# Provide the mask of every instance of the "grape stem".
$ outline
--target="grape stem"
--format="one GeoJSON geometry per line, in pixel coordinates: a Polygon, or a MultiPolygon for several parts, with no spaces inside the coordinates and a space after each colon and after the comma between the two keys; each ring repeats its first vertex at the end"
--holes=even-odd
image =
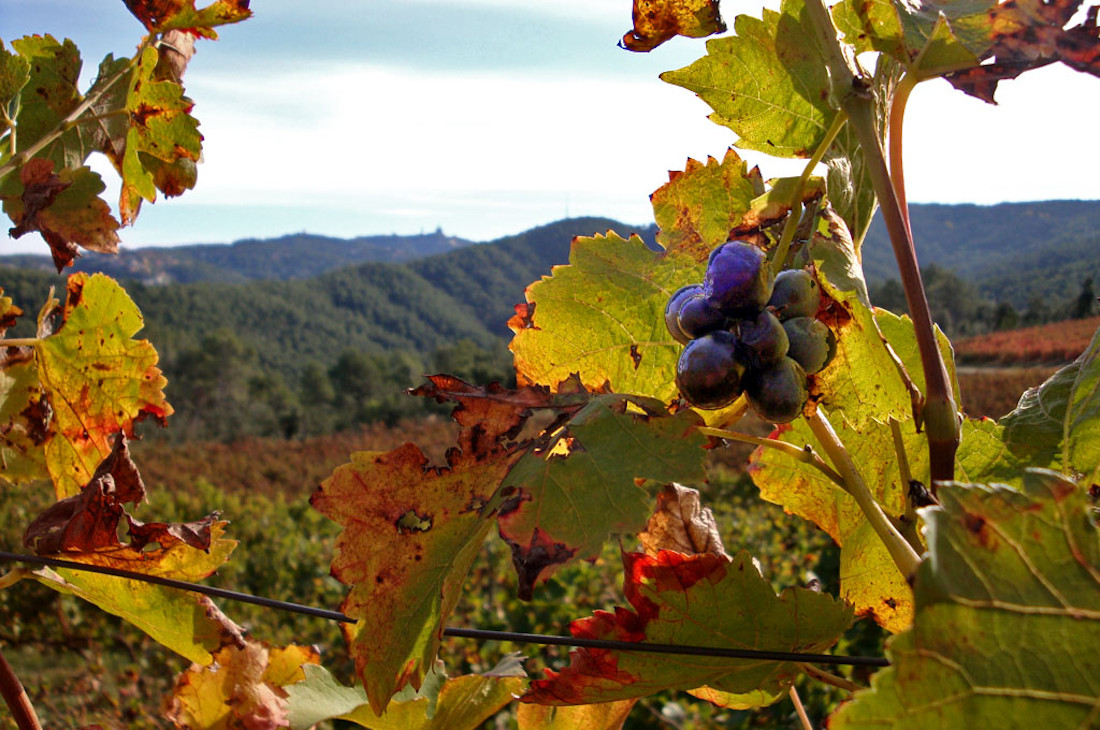
{"type": "Polygon", "coordinates": [[[931,476],[934,494],[936,482],[954,478],[955,455],[960,437],[960,423],[956,405],[935,335],[929,306],[919,269],[912,237],[889,171],[876,124],[873,99],[867,88],[867,82],[853,73],[828,10],[821,0],[811,0],[804,5],[817,33],[838,101],[848,117],[864,155],[865,164],[879,202],[898,265],[910,315],[913,322],[926,385],[926,396],[920,416],[928,437],[931,476]]]}
{"type": "Polygon", "coordinates": [[[843,478],[818,455],[811,447],[799,448],[793,444],[775,439],[759,437],[739,432],[709,427],[698,427],[697,431],[704,435],[751,444],[761,447],[775,449],[797,460],[811,465],[816,468],[836,484],[847,491],[847,487],[843,478]]]}
{"type": "Polygon", "coordinates": [[[919,553],[924,549],[919,537],[917,530],[919,519],[909,494],[910,485],[913,479],[899,423],[895,418],[891,417],[889,420],[899,472],[901,487],[905,495],[906,510],[900,519],[899,530],[914,549],[919,553]]]}
{"type": "Polygon", "coordinates": [[[771,263],[771,272],[774,278],[782,269],[799,225],[802,208],[802,199],[807,181],[823,158],[843,127],[847,120],[847,115],[841,110],[834,118],[822,141],[815,150],[799,178],[794,191],[790,205],[790,212],[782,232],[771,263]]]}
{"type": "Polygon", "coordinates": [[[813,730],[813,727],[797,691],[793,684],[789,689],[789,694],[798,716],[803,730],[813,730]]]}
{"type": "Polygon", "coordinates": [[[32,347],[37,345],[41,342],[41,338],[14,338],[10,339],[0,339],[0,348],[28,346],[32,347]]]}
{"type": "Polygon", "coordinates": [[[30,572],[24,568],[15,568],[0,575],[0,590],[5,589],[15,584],[30,574],[30,572]]]}
{"type": "Polygon", "coordinates": [[[812,416],[805,418],[812,432],[844,480],[847,492],[854,498],[872,528],[877,534],[906,580],[911,581],[920,563],[920,557],[914,548],[900,533],[884,512],[870,491],[847,450],[828,420],[823,408],[819,406],[812,416]]]}
{"type": "Polygon", "coordinates": [[[31,702],[22,684],[1,651],[0,654],[0,692],[9,708],[19,730],[43,730],[31,702]]]}
{"type": "Polygon", "coordinates": [[[867,688],[845,678],[818,668],[811,664],[799,662],[795,665],[806,674],[811,677],[826,684],[851,692],[867,688]]]}

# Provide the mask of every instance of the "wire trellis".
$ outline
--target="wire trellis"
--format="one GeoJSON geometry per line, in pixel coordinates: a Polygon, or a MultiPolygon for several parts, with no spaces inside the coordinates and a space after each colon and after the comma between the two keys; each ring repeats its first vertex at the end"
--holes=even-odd
{"type": "MultiPolygon", "coordinates": [[[[786,662],[797,662],[813,664],[881,667],[889,666],[889,661],[884,657],[772,651],[638,642],[626,642],[575,637],[491,630],[445,627],[442,635],[453,638],[505,641],[522,644],[552,645],[611,650],[786,662]]],[[[0,560],[91,572],[134,580],[225,599],[346,623],[355,623],[356,619],[349,617],[341,612],[248,594],[232,590],[150,575],[104,566],[80,563],[57,558],[0,551],[0,560]]]]}

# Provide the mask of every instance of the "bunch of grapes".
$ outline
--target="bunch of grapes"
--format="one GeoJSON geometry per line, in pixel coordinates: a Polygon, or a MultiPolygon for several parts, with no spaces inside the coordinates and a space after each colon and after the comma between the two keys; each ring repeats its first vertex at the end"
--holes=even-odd
{"type": "Polygon", "coordinates": [[[685,346],[678,361],[676,381],[682,397],[697,408],[712,409],[724,408],[745,392],[750,405],[761,418],[774,423],[785,423],[795,419],[802,411],[808,396],[807,376],[823,369],[835,355],[836,339],[829,327],[814,317],[822,300],[816,280],[807,271],[799,269],[784,270],[773,278],[763,251],[750,243],[735,241],[723,244],[712,251],[703,283],[684,286],[672,295],[665,309],[665,321],[671,335],[685,346]]]}

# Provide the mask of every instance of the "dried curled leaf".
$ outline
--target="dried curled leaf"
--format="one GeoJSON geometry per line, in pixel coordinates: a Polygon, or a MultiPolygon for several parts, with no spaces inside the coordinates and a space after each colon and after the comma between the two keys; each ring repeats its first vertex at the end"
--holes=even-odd
{"type": "Polygon", "coordinates": [[[708,553],[728,557],[719,532],[716,521],[710,509],[702,506],[699,491],[675,483],[666,485],[658,495],[657,508],[649,520],[644,531],[637,535],[646,554],[652,557],[662,550],[671,550],[686,554],[708,553]]]}
{"type": "Polygon", "coordinates": [[[718,0],[633,0],[633,29],[624,35],[621,44],[626,49],[638,52],[648,52],[677,35],[699,38],[726,31],[726,27],[720,17],[718,0]]]}

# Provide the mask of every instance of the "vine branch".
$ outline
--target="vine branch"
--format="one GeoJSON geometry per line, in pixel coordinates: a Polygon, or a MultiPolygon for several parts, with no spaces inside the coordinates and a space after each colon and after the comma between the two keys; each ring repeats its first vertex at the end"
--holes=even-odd
{"type": "Polygon", "coordinates": [[[730,430],[708,427],[698,427],[697,431],[703,435],[732,440],[777,450],[797,460],[815,467],[836,484],[847,492],[847,486],[841,476],[831,467],[808,445],[804,448],[800,448],[792,444],[774,439],[759,437],[730,430]]]}
{"type": "Polygon", "coordinates": [[[19,730],[43,730],[38,719],[33,706],[22,684],[1,651],[0,653],[0,692],[10,710],[19,730]]]}
{"type": "Polygon", "coordinates": [[[845,55],[828,10],[821,0],[809,0],[805,5],[806,11],[816,30],[841,108],[847,113],[864,155],[865,164],[879,202],[897,262],[915,332],[926,384],[925,400],[921,415],[928,439],[932,483],[954,479],[955,454],[961,434],[957,409],[934,331],[930,309],[920,273],[912,237],[891,177],[876,126],[873,100],[867,91],[866,82],[854,74],[845,55]]]}

